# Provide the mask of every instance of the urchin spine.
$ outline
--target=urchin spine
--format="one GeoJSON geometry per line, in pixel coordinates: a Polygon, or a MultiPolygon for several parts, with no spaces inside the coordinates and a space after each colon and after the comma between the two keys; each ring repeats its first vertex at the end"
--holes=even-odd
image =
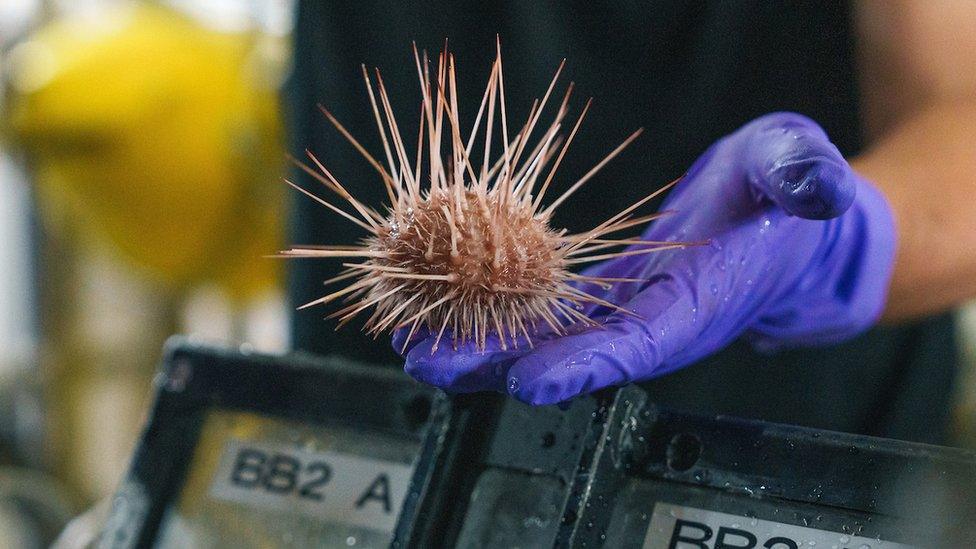
{"type": "Polygon", "coordinates": [[[408,154],[380,72],[376,68],[376,88],[363,65],[363,77],[384,150],[386,165],[375,159],[326,108],[320,107],[325,116],[380,175],[390,201],[386,216],[358,201],[310,151],[305,151],[314,167],[295,161],[305,171],[350,205],[352,213],[287,180],[292,186],[367,232],[366,237],[357,246],[298,246],[280,253],[283,257],[359,259],[343,263],[346,270],[326,283],[349,281],[345,287],[306,304],[301,309],[342,299],[347,305],[329,315],[342,325],[372,307],[364,328],[375,335],[387,329],[409,327],[407,340],[423,325],[436,335],[434,350],[449,330],[455,345],[472,340],[480,350],[494,333],[503,349],[523,341],[532,346],[532,335],[542,326],[559,335],[572,323],[599,324],[580,311],[588,303],[628,312],[580,288],[588,284],[604,287],[639,280],[585,276],[570,271],[577,264],[688,246],[697,243],[610,238],[612,234],[644,224],[666,213],[635,216],[633,212],[675,183],[662,187],[589,231],[573,235],[550,228],[552,212],[640,135],[641,129],[632,134],[545,208],[541,202],[592,103],[587,101],[565,139],[561,135],[574,85],[570,84],[551,123],[530,151],[528,144],[566,62],[560,63],[541,101],[536,99],[520,132],[509,136],[500,44],[476,118],[466,141],[461,137],[454,57],[446,50],[440,54],[434,82],[426,53],[414,52],[422,99],[416,155],[408,154]],[[492,149],[496,118],[500,119],[502,150],[492,162],[492,149]],[[482,121],[485,125],[480,164],[471,158],[482,121]],[[450,152],[442,152],[445,132],[450,152]],[[630,247],[623,251],[607,251],[620,246],[630,247]]]}

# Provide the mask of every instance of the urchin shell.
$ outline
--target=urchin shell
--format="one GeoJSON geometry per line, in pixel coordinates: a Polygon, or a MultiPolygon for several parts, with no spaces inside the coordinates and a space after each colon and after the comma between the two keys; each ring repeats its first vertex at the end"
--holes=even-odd
{"type": "Polygon", "coordinates": [[[400,293],[406,300],[378,300],[377,318],[393,313],[408,320],[423,316],[425,325],[438,327],[452,325],[452,318],[457,318],[456,333],[476,335],[481,342],[487,329],[493,329],[503,340],[521,335],[528,337],[527,326],[543,320],[550,304],[545,296],[559,290],[566,277],[559,248],[562,242],[543,220],[534,216],[530,209],[519,203],[502,204],[498,194],[466,190],[458,197],[443,189],[433,191],[398,219],[393,219],[366,243],[369,248],[382,253],[371,262],[383,269],[378,280],[367,293],[367,299],[391,292],[400,293]]]}
{"type": "Polygon", "coordinates": [[[607,289],[611,284],[639,282],[633,279],[591,277],[573,273],[576,264],[697,244],[686,242],[661,242],[608,238],[612,234],[647,223],[665,213],[634,217],[633,211],[675,183],[668,184],[585,233],[571,234],[550,227],[551,213],[639,135],[639,129],[546,207],[541,201],[591,104],[588,100],[565,139],[561,133],[573,87],[571,83],[552,121],[533,147],[527,146],[563,68],[561,63],[542,100],[535,102],[524,125],[514,137],[508,135],[500,45],[475,122],[465,141],[460,134],[453,56],[446,51],[440,53],[435,82],[431,81],[429,59],[413,48],[421,87],[422,108],[415,162],[411,163],[380,74],[376,69],[377,93],[364,66],[362,73],[384,147],[386,167],[378,161],[324,108],[323,112],[380,176],[390,199],[387,216],[359,202],[310,151],[306,153],[315,166],[297,164],[348,203],[351,213],[288,181],[292,186],[368,232],[358,246],[302,246],[280,252],[283,257],[354,258],[360,262],[342,264],[347,270],[329,282],[351,281],[345,287],[302,306],[307,307],[342,299],[347,305],[329,315],[344,324],[367,309],[374,309],[364,327],[375,335],[387,329],[409,327],[411,336],[421,325],[437,335],[434,350],[447,331],[455,344],[470,340],[483,349],[489,334],[497,335],[502,349],[522,341],[531,346],[533,334],[542,326],[558,334],[574,323],[598,324],[580,311],[589,303],[627,312],[583,290],[590,284],[607,289]],[[485,124],[479,151],[473,149],[483,120],[485,124]],[[624,251],[609,251],[619,246],[629,246],[624,251]],[[480,162],[472,161],[473,154],[480,154],[480,162]]]}

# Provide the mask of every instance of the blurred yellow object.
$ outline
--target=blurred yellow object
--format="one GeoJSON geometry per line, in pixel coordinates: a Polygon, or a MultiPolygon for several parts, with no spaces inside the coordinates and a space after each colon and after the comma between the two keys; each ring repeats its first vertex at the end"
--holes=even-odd
{"type": "Polygon", "coordinates": [[[62,204],[134,262],[178,290],[202,281],[217,281],[236,297],[245,297],[274,283],[277,262],[261,257],[280,246],[282,197],[277,179],[282,162],[281,131],[276,86],[254,35],[213,32],[166,8],[136,3],[95,22],[62,20],[45,26],[11,51],[8,60],[10,90],[7,123],[15,141],[27,151],[43,207],[62,204]]]}

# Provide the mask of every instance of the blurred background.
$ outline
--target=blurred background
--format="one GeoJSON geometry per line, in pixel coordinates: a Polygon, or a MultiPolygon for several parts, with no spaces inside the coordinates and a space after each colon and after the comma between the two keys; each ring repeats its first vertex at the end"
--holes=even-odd
{"type": "Polygon", "coordinates": [[[0,401],[0,547],[47,546],[68,520],[112,492],[127,465],[150,402],[152,377],[166,337],[179,333],[226,345],[246,344],[265,353],[287,349],[288,319],[282,289],[282,262],[263,257],[281,247],[284,232],[283,139],[279,93],[288,69],[293,6],[289,0],[180,0],[149,2],[114,0],[0,0],[0,401]]]}
{"type": "MultiPolygon", "coordinates": [[[[263,257],[283,245],[286,195],[280,180],[285,168],[280,91],[289,73],[292,0],[1,0],[0,5],[0,435],[0,547],[46,546],[68,521],[111,494],[126,467],[149,404],[152,378],[165,338],[178,333],[209,341],[275,353],[287,350],[289,329],[281,262],[263,257]]],[[[965,365],[956,398],[954,436],[956,445],[976,447],[976,307],[959,312],[965,365]]]]}

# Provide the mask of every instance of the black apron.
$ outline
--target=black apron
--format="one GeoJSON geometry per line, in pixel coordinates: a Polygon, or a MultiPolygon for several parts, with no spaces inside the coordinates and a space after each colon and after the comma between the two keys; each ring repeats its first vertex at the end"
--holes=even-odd
{"type": "MultiPolygon", "coordinates": [[[[842,2],[565,1],[561,2],[506,1],[482,2],[437,0],[425,2],[300,2],[295,39],[295,65],[287,96],[292,151],[312,150],[360,199],[379,205],[385,196],[380,179],[318,112],[316,104],[324,103],[363,144],[379,155],[382,149],[362,81],[360,63],[380,68],[407,143],[414,142],[419,105],[419,91],[410,43],[437,52],[447,38],[457,60],[463,127],[470,127],[493,61],[496,32],[502,39],[507,108],[511,127],[526,117],[533,98],[541,96],[561,58],[569,59],[563,82],[576,81],[576,106],[592,95],[595,102],[549,194],[554,197],[639,126],[647,130],[637,142],[562,206],[553,225],[584,230],[681,174],[710,143],[757,116],[776,110],[798,111],[819,122],[847,157],[860,151],[861,136],[850,7],[842,2]]],[[[952,319],[946,315],[896,328],[879,328],[843,345],[762,355],[740,342],[709,359],[645,386],[660,405],[707,414],[724,414],[927,442],[944,441],[956,362],[952,319]]],[[[325,309],[313,308],[293,313],[294,348],[388,364],[403,363],[391,350],[386,334],[375,340],[360,333],[355,321],[336,333],[325,309]]],[[[291,242],[298,244],[348,244],[363,236],[361,230],[304,197],[294,197],[291,242]]],[[[292,304],[298,305],[323,295],[322,281],[338,272],[338,261],[299,260],[290,264],[289,287],[292,304]]]]}

